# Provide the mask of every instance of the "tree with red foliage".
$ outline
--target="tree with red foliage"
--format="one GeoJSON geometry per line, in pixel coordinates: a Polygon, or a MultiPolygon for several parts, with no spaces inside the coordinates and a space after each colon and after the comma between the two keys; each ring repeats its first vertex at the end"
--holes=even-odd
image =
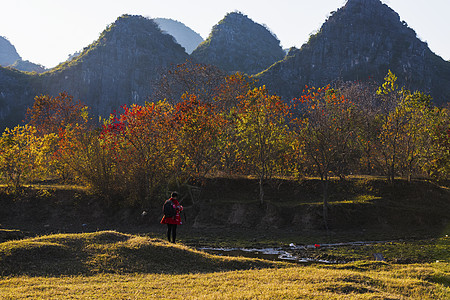
{"type": "Polygon", "coordinates": [[[158,187],[164,184],[172,174],[175,154],[174,146],[176,141],[175,128],[172,122],[172,115],[173,107],[165,101],[156,103],[148,103],[144,106],[136,105],[129,107],[123,105],[123,111],[120,115],[114,114],[105,123],[100,137],[103,148],[107,150],[112,159],[116,176],[120,180],[114,183],[120,189],[120,193],[130,201],[142,203],[156,192],[158,187]]]}
{"type": "Polygon", "coordinates": [[[179,160],[177,169],[181,177],[186,181],[191,179],[196,180],[203,178],[206,175],[219,163],[223,152],[223,135],[227,122],[223,115],[217,112],[216,107],[210,103],[205,102],[199,99],[196,95],[188,94],[182,95],[182,101],[175,106],[173,121],[173,125],[176,130],[176,152],[179,160]]]}
{"type": "Polygon", "coordinates": [[[39,133],[44,134],[53,133],[57,133],[68,125],[70,124],[83,123],[87,117],[87,107],[79,100],[74,100],[74,97],[65,92],[63,92],[56,97],[52,97],[48,95],[44,95],[36,96],[32,108],[27,108],[27,120],[29,120],[29,124],[36,127],[39,133]]]}

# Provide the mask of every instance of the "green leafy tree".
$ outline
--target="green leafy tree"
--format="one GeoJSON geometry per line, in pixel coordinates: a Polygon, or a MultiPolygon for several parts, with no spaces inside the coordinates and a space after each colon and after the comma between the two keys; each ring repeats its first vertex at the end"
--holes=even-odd
{"type": "Polygon", "coordinates": [[[216,94],[213,99],[213,103],[216,114],[219,114],[223,120],[222,124],[220,141],[221,157],[221,162],[219,167],[220,171],[224,172],[229,175],[234,174],[238,174],[243,172],[242,155],[239,150],[237,141],[238,137],[237,120],[238,108],[239,104],[243,98],[255,83],[244,76],[238,73],[237,73],[225,77],[225,80],[219,87],[216,94]]]}
{"type": "Polygon", "coordinates": [[[402,132],[402,114],[399,105],[404,97],[404,90],[399,88],[397,84],[397,77],[389,70],[381,87],[377,90],[377,94],[382,98],[381,124],[381,131],[379,136],[380,146],[380,151],[383,157],[386,175],[388,179],[392,182],[394,181],[396,175],[399,162],[399,145],[402,132]]]}
{"type": "Polygon", "coordinates": [[[423,149],[422,147],[421,163],[422,169],[430,176],[438,180],[448,180],[450,177],[450,114],[448,108],[443,108],[433,107],[430,112],[427,120],[427,124],[421,128],[421,132],[424,133],[424,137],[422,141],[423,149]]]}
{"type": "Polygon", "coordinates": [[[401,120],[401,134],[399,138],[399,156],[400,160],[399,164],[402,171],[407,177],[410,182],[413,174],[420,170],[420,163],[424,154],[424,150],[428,147],[427,142],[429,140],[430,130],[431,97],[420,92],[411,93],[404,89],[404,97],[396,109],[398,112],[398,116],[401,120]]]}
{"type": "Polygon", "coordinates": [[[43,136],[38,136],[36,128],[27,124],[23,126],[18,126],[11,130],[8,128],[4,131],[0,139],[0,172],[5,179],[8,185],[16,191],[20,190],[23,184],[40,178],[45,175],[52,153],[52,149],[51,145],[56,141],[56,134],[47,134],[43,136]]]}
{"type": "Polygon", "coordinates": [[[283,169],[280,165],[289,146],[286,142],[288,134],[287,118],[289,113],[289,108],[278,96],[270,95],[265,87],[260,87],[249,91],[241,100],[237,117],[237,132],[239,148],[238,152],[242,153],[241,158],[247,169],[257,175],[259,182],[259,191],[260,203],[264,204],[264,183],[275,175],[280,173],[283,169]]]}
{"type": "Polygon", "coordinates": [[[380,118],[382,121],[381,131],[379,137],[380,145],[379,149],[384,159],[384,163],[388,179],[393,182],[397,174],[404,174],[410,181],[414,172],[420,169],[420,163],[429,139],[430,132],[431,104],[431,97],[420,92],[416,92],[412,93],[403,87],[401,89],[396,85],[397,78],[393,73],[389,71],[382,86],[378,89],[377,94],[383,99],[383,112],[380,118]]]}

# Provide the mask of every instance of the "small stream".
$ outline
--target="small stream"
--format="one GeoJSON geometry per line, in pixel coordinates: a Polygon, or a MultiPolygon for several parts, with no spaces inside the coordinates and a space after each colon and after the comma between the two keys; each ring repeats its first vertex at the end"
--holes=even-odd
{"type": "Polygon", "coordinates": [[[328,264],[347,263],[350,261],[337,261],[318,259],[306,257],[302,257],[305,252],[320,248],[332,248],[350,246],[363,246],[367,245],[388,243],[392,241],[369,241],[367,242],[358,242],[338,243],[307,245],[296,245],[292,243],[288,246],[284,247],[270,248],[226,248],[202,247],[197,249],[208,253],[217,255],[236,256],[265,259],[268,260],[289,261],[301,263],[321,263],[328,264]]]}

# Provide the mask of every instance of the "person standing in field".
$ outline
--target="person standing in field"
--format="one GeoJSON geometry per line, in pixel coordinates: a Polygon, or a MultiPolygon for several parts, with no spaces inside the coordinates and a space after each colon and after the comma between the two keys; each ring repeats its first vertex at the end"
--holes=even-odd
{"type": "Polygon", "coordinates": [[[163,224],[167,224],[167,237],[169,242],[176,243],[176,234],[177,226],[182,224],[180,213],[183,209],[183,208],[178,201],[178,196],[177,192],[172,192],[170,199],[166,200],[163,206],[163,211],[164,215],[160,223],[163,224]]]}

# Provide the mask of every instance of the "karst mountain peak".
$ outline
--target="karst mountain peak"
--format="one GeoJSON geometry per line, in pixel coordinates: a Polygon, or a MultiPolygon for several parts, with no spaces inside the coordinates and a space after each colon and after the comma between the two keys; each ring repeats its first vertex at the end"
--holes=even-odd
{"type": "Polygon", "coordinates": [[[285,54],[280,45],[280,41],[276,37],[268,28],[255,22],[241,12],[230,12],[220,22],[213,27],[209,36],[191,55],[193,59],[201,63],[214,65],[228,72],[232,73],[237,71],[249,74],[255,74],[265,69],[277,61],[281,60],[285,54]]]}
{"type": "Polygon", "coordinates": [[[349,0],[344,6],[333,12],[316,33],[311,35],[308,42],[299,49],[291,49],[286,58],[256,76],[273,91],[287,98],[298,97],[301,91],[305,85],[323,86],[336,80],[351,81],[355,80],[364,81],[370,79],[381,83],[389,69],[397,75],[401,84],[412,90],[418,90],[432,95],[436,104],[443,104],[450,96],[450,63],[445,61],[430,50],[426,42],[421,41],[417,36],[415,31],[408,26],[395,11],[378,0],[349,0]]]}

